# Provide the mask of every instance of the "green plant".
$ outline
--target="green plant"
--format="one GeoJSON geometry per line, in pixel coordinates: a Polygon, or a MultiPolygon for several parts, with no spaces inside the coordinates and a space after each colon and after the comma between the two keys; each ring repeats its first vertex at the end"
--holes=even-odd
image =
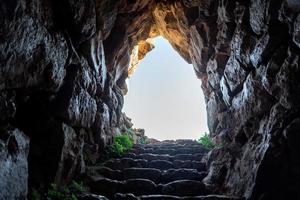
{"type": "Polygon", "coordinates": [[[198,141],[202,146],[203,144],[203,147],[207,149],[211,149],[214,148],[215,144],[214,143],[207,133],[205,131],[205,134],[201,137],[200,138],[198,141]]]}
{"type": "Polygon", "coordinates": [[[130,138],[129,135],[125,134],[123,135],[117,136],[114,138],[114,142],[117,143],[118,143],[123,146],[124,149],[127,150],[131,148],[132,148],[133,144],[133,142],[130,138]]]}
{"type": "Polygon", "coordinates": [[[117,143],[113,143],[109,148],[109,156],[113,156],[111,157],[117,156],[121,156],[124,152],[125,151],[123,146],[121,144],[117,143]]]}
{"type": "Polygon", "coordinates": [[[85,192],[87,189],[83,184],[82,182],[79,183],[75,181],[72,181],[72,183],[66,186],[62,187],[60,187],[54,183],[50,185],[50,189],[49,187],[47,194],[47,199],[56,200],[78,200],[77,195],[78,194],[85,192]]]}
{"type": "Polygon", "coordinates": [[[128,134],[123,134],[125,135],[119,135],[114,137],[113,142],[113,143],[109,148],[109,152],[110,156],[120,156],[127,151],[132,148],[133,144],[133,142],[130,138],[128,134]]]}

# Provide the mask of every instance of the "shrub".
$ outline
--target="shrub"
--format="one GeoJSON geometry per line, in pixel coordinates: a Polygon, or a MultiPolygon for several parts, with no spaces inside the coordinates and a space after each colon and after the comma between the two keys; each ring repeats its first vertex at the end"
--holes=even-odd
{"type": "Polygon", "coordinates": [[[119,157],[120,156],[133,147],[133,142],[128,135],[129,134],[125,134],[123,135],[119,135],[114,137],[113,143],[109,148],[109,152],[110,156],[116,157],[115,156],[119,157]]]}
{"type": "Polygon", "coordinates": [[[117,143],[121,145],[124,149],[125,150],[131,149],[133,145],[133,142],[127,134],[123,134],[125,135],[116,136],[114,139],[114,143],[117,143]]]}
{"type": "Polygon", "coordinates": [[[121,156],[124,152],[125,151],[123,146],[121,144],[117,143],[113,143],[109,148],[109,156],[112,157],[121,156]]]}
{"type": "Polygon", "coordinates": [[[83,184],[82,182],[79,183],[75,181],[72,181],[72,183],[70,185],[62,187],[60,187],[55,184],[51,184],[50,189],[48,189],[47,195],[47,199],[56,200],[78,200],[77,195],[79,194],[87,191],[87,189],[83,184]]]}
{"type": "Polygon", "coordinates": [[[205,133],[198,141],[202,146],[203,144],[203,147],[207,149],[211,149],[214,148],[215,144],[214,143],[207,133],[205,131],[205,133]]]}

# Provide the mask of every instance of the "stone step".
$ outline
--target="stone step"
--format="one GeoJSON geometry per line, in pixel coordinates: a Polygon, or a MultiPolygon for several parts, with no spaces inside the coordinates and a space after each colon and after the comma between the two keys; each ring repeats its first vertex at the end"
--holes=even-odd
{"type": "Polygon", "coordinates": [[[163,149],[147,148],[139,148],[137,149],[133,149],[129,151],[130,153],[139,154],[145,153],[158,154],[165,154],[174,155],[175,153],[175,149],[167,148],[169,149],[163,149]]]}
{"type": "Polygon", "coordinates": [[[166,145],[161,144],[157,145],[136,145],[132,148],[135,149],[155,149],[153,150],[160,149],[169,149],[186,148],[203,148],[203,146],[199,144],[188,145],[176,144],[172,144],[166,145]]]}
{"type": "Polygon", "coordinates": [[[179,181],[174,181],[169,183],[162,186],[162,194],[166,195],[183,196],[191,196],[206,195],[210,193],[210,192],[206,187],[201,181],[187,180],[177,180],[179,181]]]}
{"type": "Polygon", "coordinates": [[[186,147],[180,148],[161,148],[157,149],[151,148],[141,148],[133,149],[129,152],[131,153],[140,154],[146,153],[157,154],[167,154],[171,155],[182,154],[190,154],[203,153],[201,154],[207,153],[207,150],[201,147],[194,148],[186,147]]]}
{"type": "Polygon", "coordinates": [[[201,161],[204,155],[205,154],[199,153],[195,154],[178,154],[174,155],[172,160],[179,160],[186,161],[188,160],[201,161]]]}
{"type": "Polygon", "coordinates": [[[148,144],[135,144],[134,147],[140,147],[144,148],[145,146],[145,148],[152,147],[156,148],[157,147],[162,147],[164,148],[173,147],[177,146],[175,147],[192,147],[203,146],[199,143],[197,142],[192,144],[187,144],[181,143],[183,144],[175,143],[168,143],[162,144],[164,143],[148,144]]]}
{"type": "Polygon", "coordinates": [[[147,144],[138,144],[141,145],[173,145],[175,144],[180,145],[184,144],[188,145],[199,144],[196,140],[184,140],[186,141],[180,140],[165,140],[163,141],[158,142],[147,144]]]}
{"type": "Polygon", "coordinates": [[[177,154],[172,156],[168,154],[158,154],[146,153],[138,154],[132,153],[128,153],[124,155],[124,158],[140,159],[144,159],[148,161],[159,160],[164,160],[168,161],[179,160],[186,161],[188,160],[201,161],[204,155],[204,154],[183,154],[177,154]]]}
{"type": "Polygon", "coordinates": [[[152,181],[151,181],[147,179],[129,179],[128,181],[127,179],[119,189],[119,192],[122,193],[131,193],[137,196],[140,195],[161,194],[159,193],[161,193],[160,189],[161,191],[160,187],[152,181]]]}
{"type": "Polygon", "coordinates": [[[117,181],[123,180],[123,175],[121,170],[114,170],[108,167],[102,166],[96,166],[92,167],[88,167],[87,169],[88,173],[93,181],[99,178],[107,178],[113,180],[119,180],[117,181]]]}
{"type": "Polygon", "coordinates": [[[194,141],[165,141],[149,145],[135,145],[133,149],[121,158],[108,160],[100,166],[88,167],[87,174],[88,179],[87,183],[90,188],[91,192],[98,195],[102,195],[112,200],[114,199],[119,200],[125,199],[130,200],[158,199],[162,200],[167,199],[201,199],[206,198],[205,200],[222,199],[215,196],[210,197],[198,195],[207,195],[211,193],[202,182],[203,178],[207,175],[205,163],[200,161],[207,152],[201,145],[194,141]]]}
{"type": "Polygon", "coordinates": [[[174,141],[178,144],[187,144],[185,145],[199,144],[196,140],[184,139],[178,139],[180,140],[176,140],[174,141]]]}
{"type": "Polygon", "coordinates": [[[161,170],[166,170],[174,168],[173,162],[164,160],[153,160],[147,163],[147,167],[152,168],[158,169],[161,170]]]}
{"type": "Polygon", "coordinates": [[[203,154],[208,152],[207,149],[206,149],[201,146],[197,147],[187,147],[175,149],[175,154],[190,154],[201,153],[203,154]]]}
{"type": "Polygon", "coordinates": [[[244,198],[232,197],[220,195],[215,195],[197,196],[193,196],[183,197],[168,195],[145,195],[137,197],[132,194],[124,194],[118,193],[115,195],[115,199],[118,200],[245,200],[244,198]]]}
{"type": "Polygon", "coordinates": [[[142,168],[143,167],[147,167],[148,163],[148,161],[144,159],[140,159],[126,158],[122,158],[120,159],[112,159],[108,161],[106,161],[103,165],[103,166],[108,167],[115,170],[120,170],[125,168],[136,167],[142,168]]]}
{"type": "Polygon", "coordinates": [[[129,179],[145,179],[150,180],[156,183],[160,183],[160,181],[162,178],[162,171],[158,170],[159,169],[147,168],[127,168],[122,171],[123,178],[124,180],[129,179]]]}
{"type": "Polygon", "coordinates": [[[175,160],[171,163],[173,163],[173,167],[177,169],[181,168],[192,169],[197,169],[199,171],[204,171],[208,170],[206,168],[206,164],[204,162],[196,161],[191,161],[187,160],[185,161],[179,160],[175,160]]]}
{"type": "Polygon", "coordinates": [[[168,183],[169,184],[156,184],[152,181],[145,179],[131,179],[124,181],[119,181],[103,178],[102,178],[89,183],[89,186],[92,193],[100,195],[104,195],[110,199],[112,199],[116,193],[131,193],[136,196],[149,195],[157,194],[161,195],[186,196],[193,196],[206,195],[210,193],[210,192],[201,181],[187,180],[180,180],[168,183]]]}
{"type": "Polygon", "coordinates": [[[115,194],[119,192],[120,192],[119,189],[123,184],[123,183],[119,181],[113,180],[106,178],[100,178],[97,180],[95,180],[88,183],[86,184],[89,186],[90,190],[91,193],[99,195],[102,195],[110,199],[113,199],[114,195],[115,194]]]}
{"type": "Polygon", "coordinates": [[[177,169],[181,168],[192,169],[196,169],[199,171],[206,171],[206,164],[202,162],[198,161],[194,161],[186,160],[185,161],[181,160],[168,161],[166,160],[156,160],[148,161],[144,159],[123,158],[119,159],[113,159],[106,162],[102,165],[104,166],[114,170],[121,170],[125,168],[135,167],[140,168],[144,167],[149,168],[153,168],[161,170],[166,170],[174,168],[177,169]]]}
{"type": "Polygon", "coordinates": [[[88,184],[91,193],[99,195],[102,195],[110,199],[114,199],[113,198],[116,193],[131,193],[135,195],[135,196],[144,195],[157,194],[161,194],[161,188],[156,184],[152,181],[145,179],[130,179],[125,181],[121,181],[113,180],[105,178],[100,178],[97,180],[93,181],[89,183],[88,184]]]}
{"type": "Polygon", "coordinates": [[[130,153],[126,153],[124,156],[124,158],[141,159],[148,160],[146,161],[159,160],[163,160],[170,161],[172,160],[172,156],[171,156],[167,154],[160,154],[162,155],[156,154],[146,153],[140,154],[130,153]]]}
{"type": "Polygon", "coordinates": [[[207,172],[198,172],[197,170],[193,169],[170,169],[162,172],[162,175],[159,182],[162,183],[169,183],[174,181],[183,180],[192,180],[201,181],[207,176],[207,172]]]}
{"type": "MultiPolygon", "coordinates": [[[[93,177],[102,178],[109,178],[109,179],[121,181],[129,179],[147,179],[152,181],[156,183],[167,183],[172,182],[178,180],[195,180],[202,181],[203,179],[207,174],[206,172],[199,172],[195,169],[171,169],[163,171],[161,170],[150,168],[126,168],[122,171],[118,170],[113,170],[107,167],[90,167],[89,170],[94,170],[93,177]]],[[[95,179],[97,178],[92,178],[95,179]]]]}
{"type": "Polygon", "coordinates": [[[161,144],[165,145],[172,144],[184,144],[186,145],[199,144],[196,140],[184,139],[183,140],[182,139],[178,140],[165,140],[154,144],[161,144]]]}

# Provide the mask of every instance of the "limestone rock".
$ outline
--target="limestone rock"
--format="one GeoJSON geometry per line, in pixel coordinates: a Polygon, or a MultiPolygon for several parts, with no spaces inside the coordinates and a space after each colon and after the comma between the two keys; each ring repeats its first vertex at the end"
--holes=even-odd
{"type": "Polygon", "coordinates": [[[0,143],[0,156],[1,160],[0,171],[0,199],[26,199],[28,190],[28,164],[29,142],[29,138],[21,131],[17,129],[1,132],[0,143]]]}
{"type": "Polygon", "coordinates": [[[224,77],[225,77],[229,87],[230,91],[235,94],[239,92],[239,90],[241,90],[243,84],[246,78],[247,74],[246,72],[238,61],[232,56],[231,56],[228,61],[224,71],[224,77]]]}
{"type": "Polygon", "coordinates": [[[266,31],[267,27],[268,19],[268,12],[270,4],[270,1],[256,0],[251,0],[250,7],[250,24],[252,28],[252,29],[256,34],[260,34],[266,31]]]}
{"type": "MultiPolygon", "coordinates": [[[[81,134],[80,133],[76,133],[72,128],[65,124],[62,124],[61,130],[63,134],[63,142],[62,151],[56,175],[56,182],[65,183],[67,183],[73,177],[74,177],[76,172],[79,173],[83,173],[85,170],[85,165],[83,155],[83,148],[84,142],[81,134]]],[[[79,175],[78,173],[77,176],[79,175]]]]}
{"type": "Polygon", "coordinates": [[[84,127],[88,128],[91,127],[95,120],[96,110],[97,112],[97,107],[96,100],[91,96],[97,91],[93,88],[96,84],[96,81],[92,74],[92,72],[86,69],[79,69],[78,66],[69,66],[70,70],[66,78],[65,83],[61,90],[57,100],[60,108],[57,114],[66,119],[71,124],[75,126],[84,127]]]}

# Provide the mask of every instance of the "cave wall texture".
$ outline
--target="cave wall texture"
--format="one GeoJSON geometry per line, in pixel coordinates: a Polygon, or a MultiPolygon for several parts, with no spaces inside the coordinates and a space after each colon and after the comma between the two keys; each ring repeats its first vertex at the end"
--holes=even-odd
{"type": "Polygon", "coordinates": [[[211,136],[217,141],[218,147],[211,152],[207,162],[210,167],[205,182],[217,193],[245,196],[249,199],[300,199],[300,134],[300,71],[299,67],[300,25],[299,3],[295,0],[134,0],[2,0],[0,7],[0,129],[0,199],[24,199],[28,190],[27,181],[30,187],[54,182],[64,184],[74,177],[84,173],[86,165],[94,163],[106,144],[110,143],[112,136],[119,133],[127,118],[122,112],[123,96],[127,91],[125,80],[134,69],[129,69],[132,50],[139,46],[138,59],[142,59],[152,47],[146,40],[159,35],[164,36],[186,61],[193,64],[197,76],[201,81],[207,104],[208,124],[211,136]]]}

